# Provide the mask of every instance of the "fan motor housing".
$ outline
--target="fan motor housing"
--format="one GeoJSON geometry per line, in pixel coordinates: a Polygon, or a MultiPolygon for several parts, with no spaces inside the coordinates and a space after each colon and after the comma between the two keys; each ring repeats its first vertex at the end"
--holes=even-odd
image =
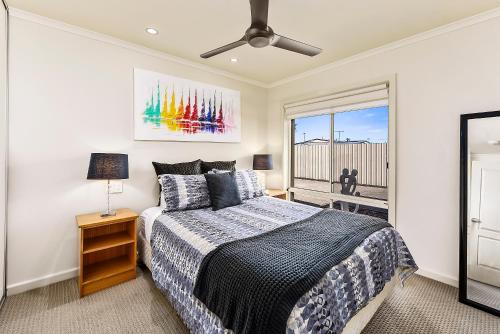
{"type": "Polygon", "coordinates": [[[247,41],[251,46],[256,48],[260,48],[268,46],[271,42],[274,36],[273,30],[269,26],[264,29],[254,27],[250,27],[245,34],[247,41]]]}

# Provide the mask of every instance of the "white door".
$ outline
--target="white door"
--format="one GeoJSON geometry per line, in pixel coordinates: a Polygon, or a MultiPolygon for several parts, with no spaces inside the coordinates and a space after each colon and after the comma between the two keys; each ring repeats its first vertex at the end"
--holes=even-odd
{"type": "Polygon", "coordinates": [[[470,190],[470,197],[469,236],[468,277],[475,280],[488,284],[500,287],[500,186],[500,159],[499,162],[472,161],[472,168],[470,190]]]}

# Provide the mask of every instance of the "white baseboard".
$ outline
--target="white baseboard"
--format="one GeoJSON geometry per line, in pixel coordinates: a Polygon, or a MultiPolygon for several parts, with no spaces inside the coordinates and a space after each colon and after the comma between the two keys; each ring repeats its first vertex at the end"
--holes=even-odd
{"type": "Polygon", "coordinates": [[[24,281],[18,283],[12,284],[7,286],[7,295],[9,296],[17,294],[37,288],[49,285],[54,283],[72,278],[77,276],[79,268],[77,267],[71,269],[47,275],[42,277],[24,281]]]}
{"type": "MultiPolygon", "coordinates": [[[[77,276],[79,268],[77,267],[71,269],[52,274],[47,275],[42,277],[13,284],[7,286],[7,295],[9,296],[17,294],[37,288],[49,285],[54,283],[72,278],[77,276]]],[[[415,274],[432,279],[454,287],[458,287],[458,280],[452,277],[440,274],[422,269],[419,269],[415,274]]]]}
{"type": "Polygon", "coordinates": [[[424,277],[429,278],[436,281],[458,288],[459,283],[457,279],[450,276],[440,274],[422,269],[420,269],[415,273],[417,274],[424,277]]]}

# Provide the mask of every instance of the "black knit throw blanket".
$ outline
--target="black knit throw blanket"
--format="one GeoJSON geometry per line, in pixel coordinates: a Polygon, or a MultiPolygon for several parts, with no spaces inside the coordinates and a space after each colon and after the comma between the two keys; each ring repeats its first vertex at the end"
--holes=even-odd
{"type": "Polygon", "coordinates": [[[233,330],[237,334],[247,334],[272,333],[282,334],[286,332],[287,320],[296,302],[308,291],[333,267],[351,255],[355,249],[371,234],[390,225],[381,219],[330,209],[326,209],[306,219],[253,237],[223,244],[212,251],[203,259],[194,288],[194,295],[222,320],[225,328],[233,330]]]}

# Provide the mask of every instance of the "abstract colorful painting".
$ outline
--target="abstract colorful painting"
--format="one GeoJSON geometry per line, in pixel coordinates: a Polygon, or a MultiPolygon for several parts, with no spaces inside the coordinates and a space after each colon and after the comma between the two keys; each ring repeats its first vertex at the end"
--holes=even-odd
{"type": "Polygon", "coordinates": [[[240,92],[233,90],[150,71],[134,68],[134,116],[135,140],[194,141],[223,142],[239,142],[241,137],[240,92]]]}

